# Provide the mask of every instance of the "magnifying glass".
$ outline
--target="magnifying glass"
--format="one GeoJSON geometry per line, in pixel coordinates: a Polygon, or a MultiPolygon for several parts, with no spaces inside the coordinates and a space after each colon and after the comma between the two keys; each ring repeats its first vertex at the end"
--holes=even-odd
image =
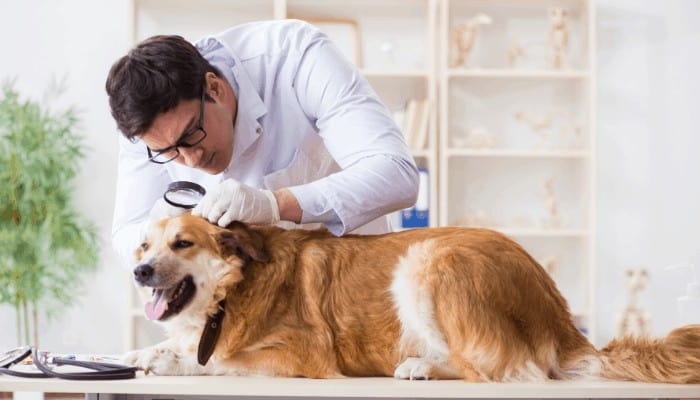
{"type": "Polygon", "coordinates": [[[163,196],[164,200],[170,205],[186,209],[192,209],[197,205],[206,192],[202,186],[193,182],[185,181],[176,181],[171,183],[170,183],[166,191],[163,196]]]}

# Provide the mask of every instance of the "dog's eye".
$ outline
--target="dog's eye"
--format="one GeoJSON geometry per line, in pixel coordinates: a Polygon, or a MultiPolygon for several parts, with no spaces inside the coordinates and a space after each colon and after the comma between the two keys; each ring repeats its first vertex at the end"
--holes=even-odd
{"type": "Polygon", "coordinates": [[[148,243],[144,242],[140,245],[140,248],[144,251],[146,251],[148,248],[148,243]]]}
{"type": "Polygon", "coordinates": [[[173,243],[173,248],[176,249],[181,249],[189,247],[193,245],[193,243],[185,240],[178,240],[173,243]]]}

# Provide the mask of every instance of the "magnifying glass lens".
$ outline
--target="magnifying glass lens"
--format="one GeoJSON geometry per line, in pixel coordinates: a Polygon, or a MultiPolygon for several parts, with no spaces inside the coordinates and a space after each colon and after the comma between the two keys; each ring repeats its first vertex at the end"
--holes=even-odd
{"type": "Polygon", "coordinates": [[[178,206],[186,208],[192,208],[196,206],[203,196],[198,192],[191,190],[187,189],[175,190],[177,191],[167,192],[165,195],[168,200],[172,203],[176,203],[178,206]]]}
{"type": "Polygon", "coordinates": [[[205,194],[205,189],[196,183],[184,181],[177,181],[170,184],[163,197],[167,203],[174,206],[189,209],[194,208],[205,194]]]}

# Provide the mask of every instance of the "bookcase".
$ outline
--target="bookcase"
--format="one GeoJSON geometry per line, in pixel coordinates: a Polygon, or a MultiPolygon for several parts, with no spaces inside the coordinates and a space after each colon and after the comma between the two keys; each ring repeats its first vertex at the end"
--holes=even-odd
{"type": "Polygon", "coordinates": [[[594,298],[594,214],[593,191],[595,187],[594,66],[594,2],[585,0],[443,0],[440,11],[439,124],[439,225],[485,226],[504,232],[520,243],[548,270],[567,299],[581,330],[595,338],[594,298]]]}
{"type": "MultiPolygon", "coordinates": [[[[179,34],[192,41],[244,22],[269,19],[296,18],[309,21],[327,33],[345,55],[356,64],[397,120],[407,137],[413,155],[421,171],[420,207],[427,213],[428,226],[482,226],[500,230],[524,246],[550,272],[574,312],[578,326],[595,339],[594,245],[595,129],[594,81],[595,25],[594,0],[255,0],[205,0],[195,3],[182,0],[132,0],[132,43],[155,34],[179,34]],[[565,24],[554,24],[563,17],[565,24]]],[[[132,290],[132,307],[126,327],[125,349],[142,347],[161,339],[160,329],[144,320],[136,290],[132,290]]],[[[401,212],[393,216],[395,227],[401,219],[401,212]]]]}

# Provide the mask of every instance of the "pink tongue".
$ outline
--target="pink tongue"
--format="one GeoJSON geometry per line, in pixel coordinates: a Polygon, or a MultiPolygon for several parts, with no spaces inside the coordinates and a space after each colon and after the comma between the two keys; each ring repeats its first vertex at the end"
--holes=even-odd
{"type": "Polygon", "coordinates": [[[165,300],[165,296],[162,295],[146,303],[145,308],[145,314],[149,320],[158,320],[164,313],[167,307],[167,301],[165,300]]]}

